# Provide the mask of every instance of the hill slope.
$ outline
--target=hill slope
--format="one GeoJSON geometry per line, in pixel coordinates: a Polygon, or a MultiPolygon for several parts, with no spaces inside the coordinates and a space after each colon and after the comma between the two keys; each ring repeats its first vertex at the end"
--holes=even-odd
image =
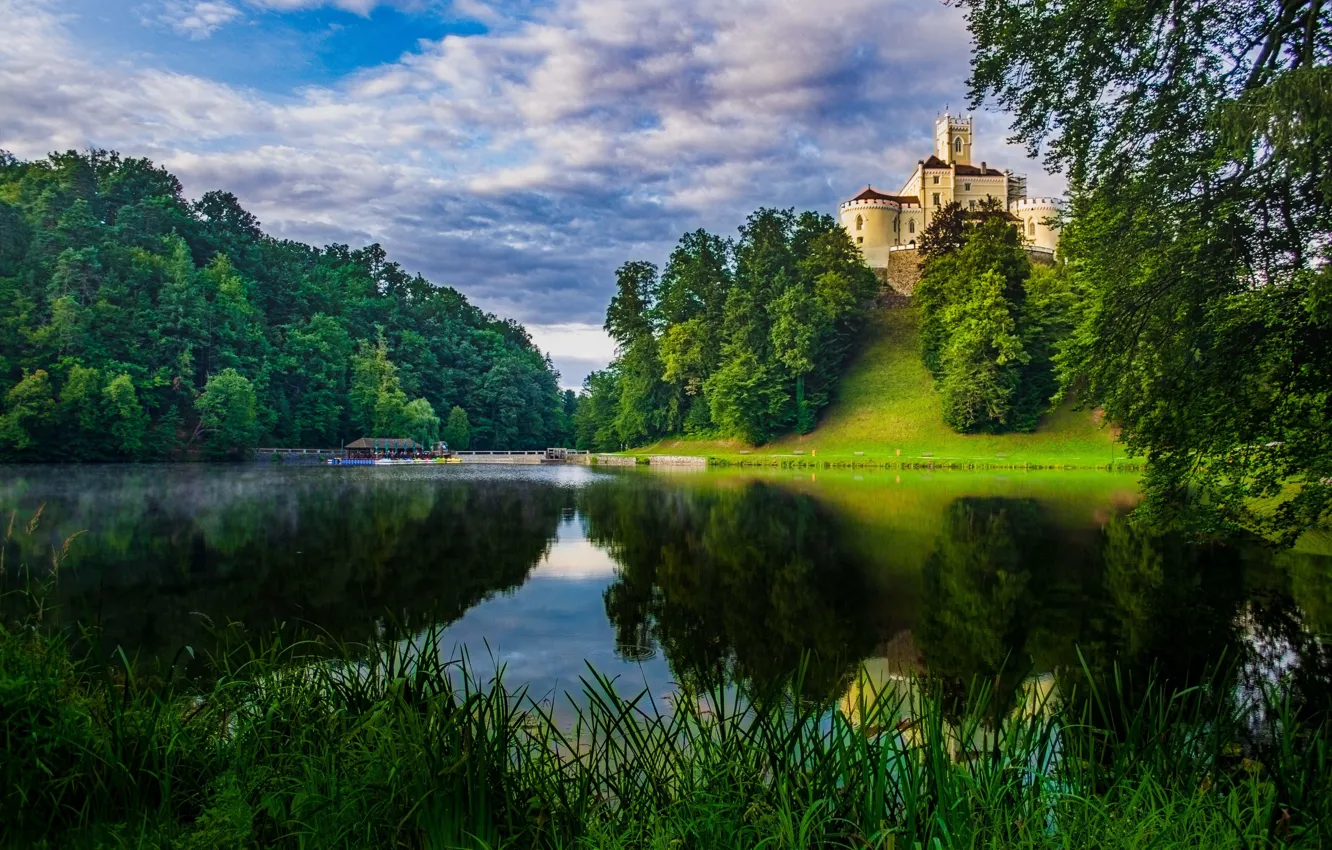
{"type": "Polygon", "coordinates": [[[867,326],[865,344],[838,387],[838,394],[812,433],[801,436],[791,435],[752,450],[736,441],[671,439],[637,451],[641,454],[691,454],[756,459],[800,453],[830,460],[860,460],[859,451],[866,460],[1014,466],[1027,464],[1101,467],[1125,462],[1123,448],[1115,445],[1110,428],[1098,424],[1096,415],[1066,405],[1044,417],[1036,431],[1030,434],[964,435],[953,432],[943,421],[941,403],[919,355],[919,308],[880,309],[867,326]]]}

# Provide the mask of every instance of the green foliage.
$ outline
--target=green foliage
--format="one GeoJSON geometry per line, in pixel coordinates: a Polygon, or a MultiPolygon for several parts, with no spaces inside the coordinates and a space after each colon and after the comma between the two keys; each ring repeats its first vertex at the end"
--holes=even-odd
{"type": "Polygon", "coordinates": [[[751,215],[734,243],[702,231],[684,234],[661,275],[649,263],[628,263],[619,270],[616,293],[608,310],[606,328],[621,348],[612,367],[587,384],[576,416],[579,447],[603,450],[643,444],[669,435],[711,433],[759,444],[792,429],[804,434],[813,428],[819,411],[827,405],[864,318],[864,306],[878,288],[874,277],[843,229],[829,216],[765,209],[751,215]]]}
{"type": "Polygon", "coordinates": [[[621,386],[616,363],[606,369],[593,372],[585,379],[583,393],[580,397],[574,420],[577,448],[595,451],[617,451],[623,447],[615,426],[620,403],[621,386]]]}
{"type": "Polygon", "coordinates": [[[39,369],[31,373],[26,373],[7,393],[4,413],[0,420],[0,445],[16,453],[41,450],[47,442],[43,435],[49,434],[56,416],[56,404],[52,393],[50,375],[44,370],[39,369]]]}
{"type": "Polygon", "coordinates": [[[1015,117],[1014,135],[1069,174],[1072,203],[1061,242],[1077,297],[1076,329],[1058,356],[1062,385],[1080,388],[1122,427],[1122,440],[1148,463],[1146,516],[1162,524],[1208,529],[1239,524],[1291,542],[1303,531],[1332,519],[1332,312],[1327,296],[1332,266],[1332,5],[1313,0],[1272,4],[1207,0],[1184,8],[1097,0],[1034,7],[1007,0],[964,0],[976,46],[971,85],[974,100],[992,99],[1015,117]]]}
{"type": "Polygon", "coordinates": [[[240,455],[253,445],[256,429],[256,394],[249,380],[234,369],[228,368],[209,379],[202,394],[194,401],[199,414],[199,425],[195,435],[202,438],[210,453],[215,456],[240,455]]]}
{"type": "Polygon", "coordinates": [[[949,203],[936,210],[931,219],[930,225],[922,233],[919,244],[919,254],[921,258],[928,261],[951,254],[961,249],[966,242],[967,214],[959,202],[951,200],[949,203]]]}
{"type": "Polygon", "coordinates": [[[440,440],[440,420],[428,401],[422,398],[411,400],[403,409],[402,432],[423,446],[431,446],[440,440]]]}
{"type": "Polygon", "coordinates": [[[467,412],[462,408],[454,405],[450,412],[441,437],[451,449],[462,451],[468,450],[470,446],[471,434],[467,412]]]}
{"type": "Polygon", "coordinates": [[[1019,235],[997,204],[987,203],[975,214],[965,213],[954,203],[931,223],[923,237],[932,246],[925,259],[916,295],[922,309],[921,358],[935,376],[943,404],[945,421],[958,432],[1032,431],[1056,394],[1053,361],[1057,345],[1068,334],[1070,303],[1060,269],[1034,271],[1019,235]]]}
{"type": "Polygon", "coordinates": [[[148,416],[139,402],[133,381],[128,373],[121,373],[111,380],[102,391],[107,410],[107,419],[110,423],[110,431],[115,441],[115,448],[126,457],[137,458],[144,452],[149,423],[148,416]]]}
{"type": "Polygon", "coordinates": [[[949,305],[944,315],[944,323],[950,330],[948,342],[941,358],[942,374],[939,389],[943,402],[945,421],[958,431],[999,430],[1010,421],[1016,384],[1020,374],[1016,368],[1029,359],[1018,336],[1012,308],[1003,295],[1003,279],[991,269],[983,273],[964,298],[949,305]]]}
{"type": "MultiPolygon", "coordinates": [[[[1094,468],[1125,464],[1125,451],[1114,443],[1113,432],[1093,411],[1079,410],[1068,399],[1040,419],[1032,433],[958,433],[944,422],[941,396],[921,358],[921,308],[913,306],[870,311],[856,351],[837,386],[836,398],[823,415],[811,439],[792,434],[779,438],[766,447],[774,455],[817,450],[817,461],[866,463],[870,464],[923,463],[963,467],[981,464],[995,468],[1041,466],[1094,468]]],[[[664,439],[647,451],[717,457],[743,463],[755,461],[744,445],[704,435],[664,439]]]]}
{"type": "Polygon", "coordinates": [[[245,445],[333,447],[358,437],[433,433],[432,416],[457,404],[470,412],[475,441],[485,447],[538,448],[572,439],[570,417],[553,368],[518,324],[480,312],[457,292],[408,275],[375,244],[356,251],[338,244],[321,249],[268,237],[229,192],[209,192],[195,204],[185,200],[176,179],[150,162],[94,151],[56,155],[35,162],[0,160],[0,460],[110,460],[241,454],[236,443],[218,451],[214,425],[202,426],[203,409],[195,404],[211,380],[230,369],[250,383],[254,396],[254,421],[245,445]]]}

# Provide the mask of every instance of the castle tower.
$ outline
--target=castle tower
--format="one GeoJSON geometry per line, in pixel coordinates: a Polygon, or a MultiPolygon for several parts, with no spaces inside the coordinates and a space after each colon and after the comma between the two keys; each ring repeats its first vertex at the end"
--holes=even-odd
{"type": "Polygon", "coordinates": [[[947,163],[957,165],[970,165],[973,134],[973,118],[962,118],[946,113],[935,121],[935,156],[947,163]]]}
{"type": "Polygon", "coordinates": [[[840,205],[839,220],[872,268],[886,266],[889,250],[898,242],[900,225],[898,221],[903,202],[898,198],[877,191],[869,186],[854,198],[840,205]]]}
{"type": "Polygon", "coordinates": [[[1057,248],[1059,239],[1058,227],[1053,226],[1052,220],[1061,211],[1061,203],[1058,198],[1022,198],[1011,203],[1009,207],[1011,213],[1019,219],[1018,225],[1024,238],[1030,247],[1040,250],[1054,253],[1057,248]]]}

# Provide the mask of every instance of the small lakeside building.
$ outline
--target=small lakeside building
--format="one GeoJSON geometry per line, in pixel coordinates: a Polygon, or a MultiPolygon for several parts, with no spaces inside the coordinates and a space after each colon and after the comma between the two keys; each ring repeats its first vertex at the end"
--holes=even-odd
{"type": "Polygon", "coordinates": [[[344,446],[344,457],[350,459],[372,459],[386,457],[411,457],[418,456],[426,452],[426,448],[412,439],[405,438],[362,437],[344,446]]]}

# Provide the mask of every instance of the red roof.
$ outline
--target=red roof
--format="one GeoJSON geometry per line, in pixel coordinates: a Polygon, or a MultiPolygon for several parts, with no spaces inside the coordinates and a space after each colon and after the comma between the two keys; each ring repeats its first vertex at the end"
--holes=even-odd
{"type": "Polygon", "coordinates": [[[893,196],[882,193],[875,190],[870,186],[850,200],[856,201],[867,200],[896,200],[893,196]]]}
{"type": "Polygon", "coordinates": [[[954,166],[956,174],[967,176],[993,176],[991,177],[1003,176],[1003,172],[992,168],[988,168],[983,169],[973,165],[967,165],[958,164],[954,166]]]}
{"type": "Polygon", "coordinates": [[[953,169],[957,175],[972,176],[1003,176],[1003,172],[992,168],[982,168],[974,165],[964,164],[951,164],[944,161],[932,154],[928,159],[922,161],[922,169],[953,169]]]}
{"type": "Polygon", "coordinates": [[[919,199],[912,196],[902,196],[886,194],[873,189],[872,187],[868,187],[850,201],[881,200],[889,201],[901,204],[912,204],[919,205],[919,199]]]}

